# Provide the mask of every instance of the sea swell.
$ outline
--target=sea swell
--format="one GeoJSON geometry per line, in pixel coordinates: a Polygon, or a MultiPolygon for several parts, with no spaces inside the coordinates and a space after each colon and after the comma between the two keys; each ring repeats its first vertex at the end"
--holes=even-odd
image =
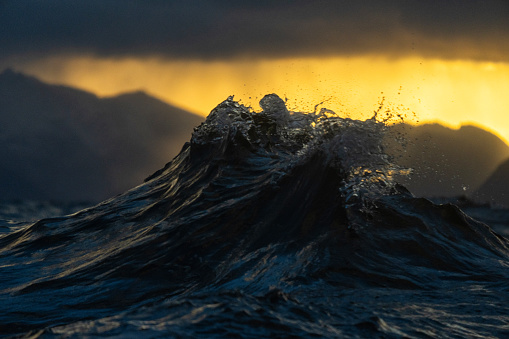
{"type": "Polygon", "coordinates": [[[0,331],[6,335],[49,336],[82,336],[253,337],[273,336],[380,337],[487,336],[501,337],[509,335],[508,277],[508,241],[484,224],[471,218],[453,204],[435,204],[428,200],[415,197],[391,178],[406,169],[398,168],[384,152],[382,142],[387,127],[375,117],[362,121],[342,118],[327,110],[311,113],[289,112],[281,99],[272,93],[261,100],[262,112],[257,113],[229,98],[215,108],[203,124],[198,126],[178,156],[136,188],[96,206],[66,217],[46,219],[0,236],[0,331]]]}

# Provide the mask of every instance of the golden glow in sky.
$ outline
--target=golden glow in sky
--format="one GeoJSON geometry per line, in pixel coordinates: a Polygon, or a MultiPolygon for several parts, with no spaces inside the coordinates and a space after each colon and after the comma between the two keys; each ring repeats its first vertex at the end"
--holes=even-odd
{"type": "Polygon", "coordinates": [[[66,84],[93,92],[100,96],[109,96],[128,91],[142,90],[172,104],[205,116],[221,101],[232,95],[246,105],[251,105],[255,110],[259,109],[257,102],[264,94],[275,93],[288,99],[288,106],[290,110],[312,111],[316,104],[326,101],[322,106],[353,118],[369,118],[384,96],[387,107],[406,115],[407,123],[438,121],[452,127],[467,124],[479,125],[495,133],[505,141],[509,142],[509,64],[467,61],[450,61],[434,59],[410,58],[392,59],[372,57],[291,58],[287,59],[212,61],[178,61],[153,58],[129,58],[113,59],[86,57],[53,57],[31,64],[20,65],[15,68],[51,83],[66,84]]]}

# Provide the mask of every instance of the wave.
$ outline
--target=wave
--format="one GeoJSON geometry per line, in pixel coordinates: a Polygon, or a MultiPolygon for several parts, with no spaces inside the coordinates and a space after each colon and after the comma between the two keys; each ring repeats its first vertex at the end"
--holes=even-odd
{"type": "Polygon", "coordinates": [[[365,121],[342,118],[326,108],[314,113],[289,112],[276,94],[264,96],[259,114],[229,98],[215,108],[174,159],[136,188],[98,205],[65,217],[45,219],[0,236],[0,332],[10,335],[44,336],[99,335],[123,335],[217,337],[232,335],[255,337],[268,335],[289,336],[359,337],[368,335],[422,337],[445,333],[458,336],[488,333],[507,335],[506,322],[496,317],[507,312],[507,305],[490,299],[507,297],[508,241],[452,204],[437,205],[423,198],[416,198],[392,178],[404,172],[384,153],[382,140],[388,128],[377,114],[365,121]],[[487,314],[476,321],[468,317],[478,309],[487,314]],[[479,305],[479,297],[486,299],[487,305],[479,305]]]}

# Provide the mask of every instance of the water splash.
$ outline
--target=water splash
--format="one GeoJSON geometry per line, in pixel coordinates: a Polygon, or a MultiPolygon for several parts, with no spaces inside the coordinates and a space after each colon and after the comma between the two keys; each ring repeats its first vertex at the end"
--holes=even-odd
{"type": "Polygon", "coordinates": [[[268,94],[260,100],[261,112],[257,113],[233,100],[233,95],[214,109],[203,124],[195,130],[192,141],[197,144],[204,144],[229,140],[239,143],[245,142],[257,150],[267,148],[286,161],[288,167],[292,167],[299,163],[303,163],[318,152],[325,154],[327,165],[335,168],[345,180],[340,190],[345,199],[349,203],[361,204],[364,209],[373,204],[369,201],[377,195],[393,194],[395,190],[394,174],[402,175],[408,172],[391,161],[392,160],[384,151],[383,142],[389,120],[388,111],[382,113],[383,101],[370,119],[363,121],[341,117],[333,111],[322,107],[319,112],[292,112],[287,109],[283,100],[275,94],[268,94]]]}

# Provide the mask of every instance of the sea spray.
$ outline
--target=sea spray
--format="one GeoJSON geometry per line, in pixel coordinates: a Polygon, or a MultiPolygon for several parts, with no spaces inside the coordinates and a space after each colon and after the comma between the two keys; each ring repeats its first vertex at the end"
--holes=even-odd
{"type": "Polygon", "coordinates": [[[370,119],[363,121],[340,117],[331,110],[323,108],[317,113],[289,112],[286,107],[284,101],[275,94],[268,94],[259,102],[263,112],[257,113],[234,101],[232,96],[211,112],[207,119],[193,134],[192,142],[197,144],[213,142],[221,139],[235,141],[237,134],[250,145],[263,148],[269,147],[278,152],[291,151],[291,156],[286,160],[291,161],[292,166],[300,162],[305,162],[310,154],[321,152],[327,155],[327,163],[337,168],[347,179],[345,191],[352,191],[351,195],[357,195],[363,189],[368,190],[379,189],[381,193],[390,193],[394,184],[392,178],[395,173],[403,174],[408,171],[393,163],[383,148],[383,141],[387,128],[386,119],[378,121],[379,108],[370,119]],[[372,187],[363,187],[367,185],[376,185],[372,187]]]}

